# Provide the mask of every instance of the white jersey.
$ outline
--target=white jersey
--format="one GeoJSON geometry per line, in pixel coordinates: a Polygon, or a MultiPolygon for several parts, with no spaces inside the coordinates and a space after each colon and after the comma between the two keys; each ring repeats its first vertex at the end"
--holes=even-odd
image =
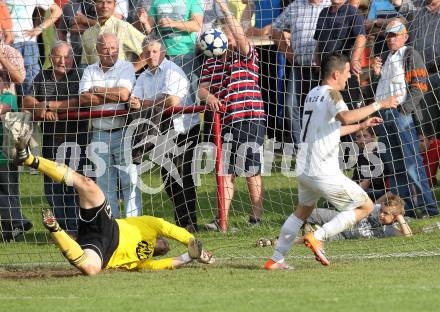
{"type": "Polygon", "coordinates": [[[302,127],[299,148],[296,163],[296,172],[297,176],[301,175],[314,176],[333,175],[341,173],[338,156],[339,156],[340,131],[341,123],[334,117],[339,113],[348,109],[339,92],[326,85],[322,86],[318,86],[311,90],[307,96],[305,102],[302,123],[302,127]]]}

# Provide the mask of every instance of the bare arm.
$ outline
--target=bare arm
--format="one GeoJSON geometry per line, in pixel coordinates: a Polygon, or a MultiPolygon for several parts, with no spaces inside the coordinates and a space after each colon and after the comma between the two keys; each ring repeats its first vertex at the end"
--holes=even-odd
{"type": "Polygon", "coordinates": [[[226,2],[221,0],[215,0],[225,17],[226,24],[237,42],[238,47],[241,54],[245,55],[249,54],[250,46],[245,33],[242,27],[230,11],[228,6],[226,2]]]}
{"type": "Polygon", "coordinates": [[[0,63],[5,71],[7,71],[12,82],[20,84],[24,81],[25,77],[25,72],[15,64],[5,55],[5,51],[1,46],[0,49],[0,63]]]}
{"type": "Polygon", "coordinates": [[[205,102],[208,107],[211,111],[220,111],[223,106],[220,100],[214,95],[209,92],[209,83],[202,83],[204,84],[200,84],[198,92],[199,98],[200,100],[205,102]]]}
{"type": "Polygon", "coordinates": [[[9,105],[3,104],[0,101],[0,115],[2,115],[6,114],[6,113],[11,111],[11,107],[9,105]]]}
{"type": "Polygon", "coordinates": [[[397,108],[398,104],[398,97],[402,95],[397,95],[391,96],[386,99],[379,102],[375,102],[367,106],[352,110],[343,111],[337,114],[336,117],[343,125],[350,125],[354,123],[358,122],[366,118],[380,109],[397,108]]]}
{"type": "Polygon", "coordinates": [[[177,96],[170,95],[166,95],[166,96],[161,97],[154,100],[143,100],[141,104],[145,107],[157,106],[161,106],[165,108],[175,107],[180,105],[181,101],[181,98],[177,96]]]}
{"type": "Polygon", "coordinates": [[[99,87],[94,87],[93,89],[94,94],[98,97],[103,99],[105,103],[109,103],[126,102],[129,100],[130,92],[130,90],[124,87],[115,87],[111,88],[99,87]]]}
{"type": "Polygon", "coordinates": [[[55,22],[59,19],[62,14],[62,10],[61,9],[58,5],[54,4],[49,7],[50,14],[41,24],[30,30],[26,31],[25,30],[25,34],[31,37],[35,37],[39,35],[43,32],[44,29],[46,29],[55,24],[55,22]]]}
{"type": "Polygon", "coordinates": [[[357,36],[355,41],[352,53],[351,64],[351,68],[352,72],[358,75],[360,74],[362,70],[360,61],[361,61],[362,56],[366,43],[367,40],[365,35],[361,35],[357,36]]]}
{"type": "Polygon", "coordinates": [[[36,119],[44,119],[44,116],[46,112],[45,102],[39,102],[35,97],[31,96],[25,96],[23,100],[23,104],[22,109],[25,110],[30,111],[33,115],[35,120],[36,119]]]}
{"type": "Polygon", "coordinates": [[[80,106],[87,107],[95,106],[105,104],[105,102],[103,98],[97,96],[97,95],[90,92],[84,92],[80,94],[80,97],[79,102],[80,106]]]}
{"type": "Polygon", "coordinates": [[[357,124],[345,125],[341,126],[340,132],[340,136],[344,136],[358,131],[381,124],[383,122],[381,118],[375,117],[373,117],[368,119],[361,123],[357,124]]]}
{"type": "Polygon", "coordinates": [[[399,225],[401,234],[405,236],[411,236],[413,235],[412,231],[410,227],[402,215],[398,215],[397,217],[396,215],[396,221],[399,225]]]}
{"type": "Polygon", "coordinates": [[[289,43],[286,39],[283,31],[279,31],[274,29],[272,29],[272,38],[277,46],[278,46],[278,51],[285,54],[287,60],[292,64],[294,63],[294,53],[289,43]]]}
{"type": "Polygon", "coordinates": [[[186,21],[173,20],[169,18],[161,18],[158,22],[160,27],[170,27],[178,30],[187,32],[189,33],[194,32],[198,32],[201,30],[201,26],[203,23],[203,16],[201,15],[196,14],[192,14],[190,20],[186,21]]]}
{"type": "Polygon", "coordinates": [[[73,98],[71,99],[59,101],[49,101],[48,104],[48,108],[52,111],[60,112],[64,112],[75,109],[79,107],[79,99],[77,98],[73,98]]]}

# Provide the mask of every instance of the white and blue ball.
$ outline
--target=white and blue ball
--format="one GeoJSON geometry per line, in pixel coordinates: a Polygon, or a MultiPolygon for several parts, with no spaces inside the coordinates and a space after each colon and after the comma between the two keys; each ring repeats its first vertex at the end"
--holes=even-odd
{"type": "Polygon", "coordinates": [[[223,55],[227,50],[228,44],[228,40],[226,36],[222,30],[217,28],[213,28],[206,31],[200,36],[199,44],[201,49],[206,56],[211,57],[217,57],[223,55]]]}

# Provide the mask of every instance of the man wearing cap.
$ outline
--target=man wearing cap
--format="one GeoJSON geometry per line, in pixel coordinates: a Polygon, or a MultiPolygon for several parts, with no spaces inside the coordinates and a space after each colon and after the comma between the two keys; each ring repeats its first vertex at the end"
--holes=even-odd
{"type": "Polygon", "coordinates": [[[429,76],[428,80],[429,82],[430,90],[425,93],[425,99],[428,109],[423,112],[432,119],[427,121],[432,125],[436,133],[440,132],[440,39],[440,31],[439,27],[440,13],[440,0],[435,0],[423,1],[423,3],[416,3],[419,1],[409,0],[392,0],[392,1],[399,13],[406,17],[409,22],[409,31],[410,41],[416,51],[418,51],[424,60],[429,76]]]}
{"type": "Polygon", "coordinates": [[[405,25],[398,19],[393,19],[386,28],[386,42],[390,51],[383,61],[379,58],[375,59],[372,65],[373,73],[373,80],[377,81],[376,102],[392,95],[399,95],[399,108],[385,110],[379,113],[385,122],[376,129],[379,135],[379,141],[385,144],[387,150],[383,155],[384,165],[389,167],[389,172],[393,173],[390,179],[390,191],[398,195],[406,201],[406,215],[414,217],[416,208],[421,208],[420,214],[430,216],[438,214],[433,195],[428,183],[419,148],[419,140],[416,132],[414,120],[423,121],[421,105],[424,93],[428,90],[428,74],[420,54],[411,46],[405,46],[409,36],[405,25]]]}

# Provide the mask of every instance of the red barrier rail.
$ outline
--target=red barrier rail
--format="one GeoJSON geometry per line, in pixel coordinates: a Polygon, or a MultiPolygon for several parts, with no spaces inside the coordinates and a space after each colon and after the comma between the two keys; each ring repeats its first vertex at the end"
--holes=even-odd
{"type": "MultiPolygon", "coordinates": [[[[224,179],[223,172],[222,149],[221,126],[221,121],[220,112],[214,112],[213,128],[214,140],[216,147],[216,163],[215,168],[216,172],[217,194],[217,203],[219,223],[221,231],[225,232],[227,228],[225,201],[224,179]]],[[[75,112],[58,113],[58,120],[72,120],[123,116],[128,115],[128,110],[124,110],[106,111],[101,110],[97,111],[75,112]]],[[[185,107],[176,107],[165,109],[163,114],[170,115],[180,113],[187,114],[205,111],[207,107],[203,106],[189,106],[185,107]]]]}

